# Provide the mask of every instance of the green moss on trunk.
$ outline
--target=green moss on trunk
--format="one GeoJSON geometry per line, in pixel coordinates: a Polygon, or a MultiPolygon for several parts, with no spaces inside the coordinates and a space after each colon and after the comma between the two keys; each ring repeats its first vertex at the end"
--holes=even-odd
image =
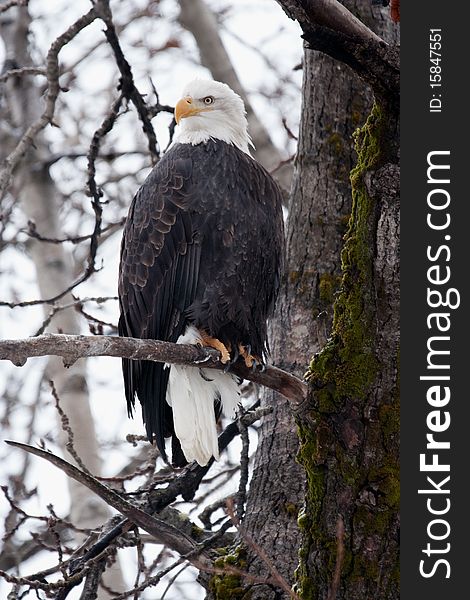
{"type": "Polygon", "coordinates": [[[235,567],[237,570],[244,571],[246,567],[245,550],[240,546],[238,546],[229,553],[224,549],[218,549],[222,555],[214,561],[214,568],[224,571],[216,574],[210,580],[209,586],[215,600],[245,600],[249,599],[249,591],[242,586],[242,579],[239,574],[230,570],[230,567],[235,567]]]}
{"type": "Polygon", "coordinates": [[[308,483],[305,507],[299,519],[299,526],[303,532],[303,542],[296,577],[296,591],[303,600],[318,600],[331,583],[336,562],[337,542],[335,538],[334,520],[340,512],[346,520],[345,556],[342,568],[343,583],[346,578],[376,581],[379,573],[379,558],[352,548],[351,531],[372,539],[384,535],[397,515],[399,496],[398,452],[395,441],[387,450],[387,443],[396,438],[399,420],[398,393],[390,402],[379,406],[377,426],[364,425],[364,409],[381,367],[375,353],[375,338],[376,326],[374,276],[374,253],[378,211],[374,200],[367,192],[365,176],[383,166],[382,146],[388,122],[376,104],[364,126],[355,135],[358,163],[351,173],[353,205],[342,256],[342,274],[341,289],[335,300],[332,336],[321,352],[312,359],[307,373],[313,410],[307,419],[298,420],[300,447],[298,459],[305,469],[308,483]],[[367,426],[368,444],[383,448],[380,462],[374,469],[364,466],[362,451],[367,426]],[[338,500],[338,511],[332,515],[332,495],[342,493],[347,500],[338,500]]]}

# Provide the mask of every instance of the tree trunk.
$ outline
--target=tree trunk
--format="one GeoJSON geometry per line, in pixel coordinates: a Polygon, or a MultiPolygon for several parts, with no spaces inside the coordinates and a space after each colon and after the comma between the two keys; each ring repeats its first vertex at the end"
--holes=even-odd
{"type": "Polygon", "coordinates": [[[397,155],[388,151],[386,140],[389,134],[396,138],[396,120],[377,105],[357,138],[358,150],[358,165],[352,173],[353,193],[352,215],[343,252],[343,277],[341,291],[336,302],[332,337],[321,353],[312,360],[308,375],[310,383],[310,409],[299,415],[301,446],[299,458],[307,473],[307,490],[305,510],[300,520],[303,536],[298,582],[301,598],[326,598],[333,588],[337,597],[351,600],[366,598],[398,599],[399,457],[398,439],[399,429],[398,358],[399,330],[398,309],[399,291],[398,232],[399,220],[397,155]]]}
{"type": "MultiPolygon", "coordinates": [[[[397,209],[394,166],[385,166],[384,155],[375,163],[367,158],[373,131],[385,122],[373,116],[358,141],[362,147],[358,166],[353,173],[355,206],[351,207],[350,171],[355,163],[352,134],[365,120],[373,102],[370,92],[347,66],[317,52],[305,49],[301,128],[287,226],[287,256],[286,273],[271,330],[272,359],[275,365],[302,377],[310,357],[325,348],[310,365],[310,402],[295,419],[282,397],[267,392],[262,400],[275,408],[262,424],[244,523],[245,531],[264,551],[286,581],[304,598],[327,599],[332,587],[338,589],[338,598],[390,597],[376,592],[390,583],[396,563],[396,477],[397,443],[395,436],[396,398],[397,304],[397,209]],[[369,562],[361,562],[375,529],[360,530],[378,517],[384,537],[382,547],[374,546],[374,559],[380,558],[379,570],[363,573],[369,562]],[[345,357],[337,346],[339,315],[343,312],[349,327],[361,329],[366,337],[346,335],[350,353],[345,357]],[[346,556],[338,567],[342,576],[340,588],[335,582],[338,522],[345,525],[346,556]],[[330,351],[340,369],[327,380],[315,368],[330,351]],[[382,184],[368,172],[379,167],[389,189],[366,215],[362,203],[376,202],[382,184]],[[342,369],[351,368],[351,388],[335,390],[342,369]],[[317,389],[336,400],[319,409],[317,389]],[[361,266],[365,256],[355,254],[356,235],[370,264],[361,266]],[[361,580],[363,595],[355,595],[354,579],[361,580]],[[369,475],[372,480],[372,497],[367,486],[369,475]],[[361,300],[355,308],[349,306],[358,296],[361,300]],[[349,240],[342,253],[345,232],[349,240]],[[380,568],[389,569],[380,578],[380,568]]],[[[240,578],[217,578],[214,597],[242,597],[249,587],[250,598],[267,600],[288,597],[276,587],[245,582],[242,593],[240,578]]],[[[237,563],[253,576],[273,579],[265,562],[245,540],[245,546],[223,560],[237,563]]],[[[390,38],[391,23],[365,0],[359,0],[346,5],[374,30],[390,38]]],[[[390,136],[396,138],[396,123],[392,118],[390,136]]]]}

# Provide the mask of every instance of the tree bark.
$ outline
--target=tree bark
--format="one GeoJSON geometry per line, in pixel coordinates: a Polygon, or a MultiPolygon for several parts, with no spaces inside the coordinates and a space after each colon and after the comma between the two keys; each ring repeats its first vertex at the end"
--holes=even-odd
{"type": "MultiPolygon", "coordinates": [[[[327,56],[305,48],[300,135],[288,216],[286,273],[271,330],[271,340],[274,364],[301,377],[310,357],[328,345],[333,321],[333,304],[344,286],[345,266],[341,260],[345,232],[352,238],[359,225],[352,215],[350,173],[355,161],[352,137],[354,130],[364,122],[372,104],[372,95],[350,68],[327,56]]],[[[327,487],[324,471],[333,468],[332,480],[339,481],[345,476],[332,461],[322,464],[314,450],[321,442],[323,429],[319,424],[327,417],[316,410],[315,387],[320,381],[313,375],[310,381],[310,402],[299,410],[296,423],[290,407],[267,391],[262,402],[272,404],[274,411],[263,420],[249,494],[244,525],[249,536],[263,548],[282,575],[291,584],[296,583],[297,593],[303,598],[327,599],[335,578],[335,558],[351,540],[350,514],[336,508],[341,485],[327,487]],[[337,541],[338,515],[344,515],[345,541],[337,541]],[[323,476],[321,491],[316,486],[318,472],[323,476]],[[323,534],[317,540],[315,527],[323,534]],[[297,551],[300,547],[300,564],[297,551]]],[[[387,340],[396,340],[397,322],[389,313],[397,311],[394,244],[389,244],[374,268],[381,279],[382,319],[387,319],[387,340]],[[386,284],[378,270],[386,261],[392,271],[386,284]]],[[[345,4],[368,25],[381,33],[392,28],[385,17],[365,0],[345,4]]],[[[363,225],[375,232],[379,222],[382,228],[369,241],[384,240],[384,232],[396,236],[396,199],[391,190],[389,212],[363,225]]],[[[242,555],[238,549],[234,560],[242,561],[251,576],[270,577],[267,565],[249,544],[242,555]]],[[[394,385],[396,361],[382,365],[373,396],[377,406],[394,385]]],[[[288,597],[269,585],[252,585],[246,580],[244,590],[249,589],[250,598],[267,600],[288,597]]],[[[328,440],[331,456],[343,448],[344,441],[331,425],[339,417],[328,414],[331,435],[328,440]]],[[[350,586],[345,583],[346,557],[338,566],[336,580],[342,581],[338,597],[349,599],[350,586]]],[[[358,419],[350,402],[345,402],[342,416],[346,429],[352,416],[354,425],[358,419]]],[[[230,597],[229,582],[219,581],[214,593],[215,598],[230,597]]],[[[367,437],[369,466],[376,456],[375,445],[379,438],[367,437]]],[[[393,526],[390,531],[391,553],[395,558],[393,526]]],[[[376,305],[376,297],[369,295],[370,309],[376,305]]],[[[364,177],[369,182],[369,175],[357,174],[356,178],[364,177]]],[[[396,446],[392,443],[391,454],[396,453],[396,446]]],[[[350,555],[358,548],[349,546],[350,555]]],[[[356,464],[365,457],[357,455],[356,464]]],[[[362,598],[376,597],[367,593],[362,598]]],[[[363,535],[360,542],[367,545],[363,535]]],[[[378,447],[379,460],[383,458],[378,447]]]]}
{"type": "MultiPolygon", "coordinates": [[[[305,469],[307,478],[306,501],[299,519],[302,536],[295,588],[301,598],[341,598],[352,600],[363,598],[398,598],[398,413],[398,343],[399,327],[398,196],[397,115],[385,101],[379,103],[356,138],[357,164],[351,174],[353,204],[344,246],[341,255],[341,285],[334,303],[334,314],[331,337],[311,363],[308,373],[311,406],[297,415],[301,444],[298,459],[305,469]]],[[[323,175],[332,180],[331,173],[323,169],[323,175]]],[[[347,111],[354,120],[355,108],[347,111]]],[[[321,104],[313,103],[318,111],[321,104]]]]}

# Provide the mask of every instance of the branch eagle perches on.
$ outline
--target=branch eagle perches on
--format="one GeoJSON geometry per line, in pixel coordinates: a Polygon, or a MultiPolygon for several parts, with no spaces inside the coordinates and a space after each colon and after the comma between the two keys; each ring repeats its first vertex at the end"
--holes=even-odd
{"type": "MultiPolygon", "coordinates": [[[[217,350],[190,345],[178,344],[155,340],[108,336],[94,336],[59,334],[47,334],[25,339],[0,340],[0,360],[8,360],[17,366],[23,366],[28,358],[53,355],[62,357],[66,366],[70,366],[80,358],[95,356],[109,356],[139,360],[147,360],[172,364],[180,364],[200,368],[224,369],[225,367],[220,361],[220,354],[217,350]]],[[[307,388],[305,383],[293,375],[274,366],[267,366],[264,371],[250,369],[240,362],[231,366],[231,370],[235,375],[277,391],[289,400],[294,411],[298,410],[306,400],[307,388]]]]}

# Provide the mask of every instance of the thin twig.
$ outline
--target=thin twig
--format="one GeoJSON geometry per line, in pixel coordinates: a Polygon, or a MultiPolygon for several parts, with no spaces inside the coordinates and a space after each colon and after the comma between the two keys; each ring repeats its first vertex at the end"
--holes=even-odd
{"type": "Polygon", "coordinates": [[[233,501],[229,499],[226,505],[229,516],[244,541],[256,554],[264,563],[270,572],[273,579],[281,589],[282,589],[294,600],[300,600],[299,596],[295,593],[284,578],[279,572],[263,548],[253,540],[241,525],[234,511],[233,501]]]}
{"type": "Polygon", "coordinates": [[[108,0],[96,0],[96,6],[101,18],[106,25],[105,34],[107,40],[113,51],[116,60],[116,64],[121,74],[120,87],[122,95],[133,103],[137,111],[143,127],[144,132],[147,137],[149,150],[154,163],[158,160],[160,153],[155,132],[151,122],[151,116],[148,108],[141,94],[135,85],[131,67],[123,53],[115,26],[113,20],[111,11],[108,0]]]}
{"type": "MultiPolygon", "coordinates": [[[[33,221],[28,221],[28,229],[23,230],[27,235],[39,241],[54,244],[71,243],[75,245],[88,240],[93,236],[93,233],[77,236],[69,236],[62,238],[52,238],[42,235],[37,232],[36,225],[33,221]]],[[[124,217],[115,222],[109,223],[100,230],[102,234],[114,229],[118,229],[124,225],[126,218],[124,217]]]]}
{"type": "MultiPolygon", "coordinates": [[[[150,495],[147,510],[153,514],[158,513],[171,504],[180,494],[186,499],[192,498],[208,470],[209,466],[201,467],[195,463],[190,465],[173,481],[169,483],[166,489],[153,491],[150,495]]],[[[120,536],[131,528],[133,524],[127,519],[122,519],[97,540],[93,545],[86,544],[86,551],[84,555],[76,557],[69,561],[72,574],[77,571],[84,572],[84,567],[90,560],[95,559],[120,536]]],[[[237,422],[232,422],[219,437],[219,451],[222,452],[239,433],[237,422]]],[[[241,417],[247,427],[266,413],[267,408],[247,412],[241,417]]],[[[204,547],[208,547],[222,536],[231,524],[230,520],[215,533],[204,541],[204,547]]],[[[37,574],[29,578],[29,580],[42,576],[37,574]]],[[[56,572],[57,568],[51,572],[56,572]]]]}
{"type": "MultiPolygon", "coordinates": [[[[74,297],[73,301],[66,304],[53,306],[53,307],[41,325],[41,327],[37,330],[33,336],[34,337],[42,335],[51,322],[53,318],[57,313],[70,308],[74,308],[87,317],[97,321],[99,320],[87,314],[83,311],[83,303],[90,302],[103,303],[109,300],[118,300],[118,297],[108,296],[110,297],[92,297],[80,299],[74,297]]],[[[103,324],[115,328],[113,324],[98,321],[103,324]]]]}
{"type": "Polygon", "coordinates": [[[49,384],[55,403],[55,407],[60,417],[62,430],[67,436],[65,447],[78,466],[85,472],[92,475],[76,451],[74,444],[74,434],[69,421],[68,417],[60,405],[60,399],[55,386],[54,382],[50,379],[49,384]]]}
{"type": "Polygon", "coordinates": [[[249,475],[249,437],[248,428],[244,423],[242,419],[238,419],[238,423],[242,445],[240,456],[240,474],[239,487],[236,496],[236,514],[239,521],[241,521],[244,515],[246,500],[248,479],[249,475]]]}
{"type": "Polygon", "coordinates": [[[13,7],[18,6],[23,6],[27,5],[28,0],[7,0],[4,4],[0,5],[0,13],[2,13],[13,7]]]}
{"type": "MultiPolygon", "coordinates": [[[[11,77],[19,77],[25,75],[38,75],[47,76],[46,70],[44,68],[30,67],[22,67],[18,68],[14,68],[7,71],[0,75],[0,84],[6,81],[11,77]]],[[[1,7],[0,10],[1,13],[1,7]]]]}
{"type": "Polygon", "coordinates": [[[160,597],[160,600],[164,600],[168,592],[171,588],[171,587],[179,576],[184,570],[188,568],[189,564],[190,563],[186,563],[171,577],[169,582],[167,586],[160,597]]]}
{"type": "MultiPolygon", "coordinates": [[[[173,526],[155,517],[129,502],[113,490],[102,484],[95,478],[87,473],[82,471],[70,463],[55,455],[43,449],[12,441],[5,441],[11,446],[22,449],[44,459],[53,464],[71,478],[84,485],[111,506],[117,510],[131,521],[171,548],[183,555],[194,548],[195,542],[173,526]]],[[[200,555],[196,562],[200,565],[208,559],[200,555]]]]}
{"type": "Polygon", "coordinates": [[[335,569],[331,586],[327,600],[336,600],[337,594],[339,588],[342,568],[344,559],[344,537],[345,531],[343,517],[340,515],[338,516],[336,533],[337,541],[337,549],[335,569]]]}
{"type": "Polygon", "coordinates": [[[53,42],[49,49],[46,60],[46,68],[48,87],[45,101],[46,105],[41,117],[29,126],[13,151],[5,158],[0,176],[0,197],[2,197],[10,185],[11,177],[13,171],[30,147],[34,144],[34,140],[37,134],[49,124],[52,123],[57,99],[60,92],[59,77],[60,73],[59,68],[58,56],[63,47],[69,43],[82,30],[92,23],[97,17],[94,7],[90,11],[81,17],[53,42]]]}

